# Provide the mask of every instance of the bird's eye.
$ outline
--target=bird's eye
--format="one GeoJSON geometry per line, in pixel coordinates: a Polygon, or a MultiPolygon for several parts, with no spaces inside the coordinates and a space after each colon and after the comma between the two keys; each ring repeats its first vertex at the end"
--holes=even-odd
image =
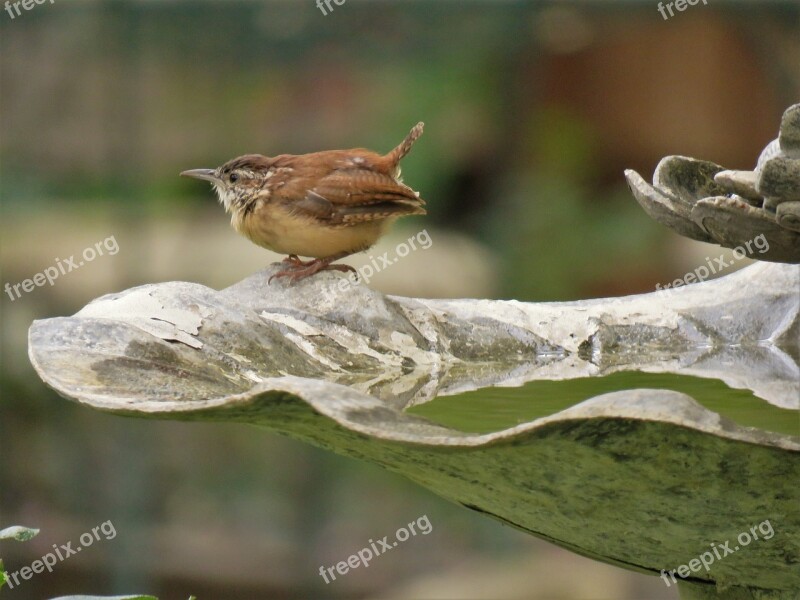
{"type": "Polygon", "coordinates": [[[229,180],[231,183],[235,183],[239,178],[239,175],[235,173],[231,173],[229,176],[229,180]]]}

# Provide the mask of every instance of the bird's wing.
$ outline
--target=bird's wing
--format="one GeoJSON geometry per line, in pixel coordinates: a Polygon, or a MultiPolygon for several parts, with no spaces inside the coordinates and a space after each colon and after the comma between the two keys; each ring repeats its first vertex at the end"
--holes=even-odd
{"type": "Polygon", "coordinates": [[[363,222],[391,217],[427,213],[423,207],[425,203],[412,189],[398,182],[389,176],[369,171],[355,170],[337,171],[321,179],[314,188],[307,193],[305,198],[292,204],[293,212],[328,222],[333,225],[353,225],[363,222]]]}

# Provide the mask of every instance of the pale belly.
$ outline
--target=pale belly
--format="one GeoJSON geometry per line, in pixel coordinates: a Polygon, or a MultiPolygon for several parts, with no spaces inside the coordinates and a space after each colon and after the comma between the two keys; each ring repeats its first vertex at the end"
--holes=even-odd
{"type": "Polygon", "coordinates": [[[380,222],[370,222],[344,227],[328,227],[304,218],[291,215],[277,207],[266,216],[261,210],[258,218],[254,219],[252,214],[242,221],[232,220],[233,227],[257,245],[279,253],[316,258],[328,257],[341,253],[353,253],[365,250],[373,245],[383,233],[389,222],[385,220],[380,222]]]}

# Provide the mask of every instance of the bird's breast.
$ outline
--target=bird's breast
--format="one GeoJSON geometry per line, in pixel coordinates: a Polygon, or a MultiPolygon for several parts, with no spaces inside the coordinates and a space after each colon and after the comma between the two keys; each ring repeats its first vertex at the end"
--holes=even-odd
{"type": "Polygon", "coordinates": [[[233,214],[232,224],[235,229],[256,244],[275,252],[317,258],[329,257],[343,252],[352,253],[365,250],[373,245],[381,237],[389,220],[360,223],[352,226],[330,226],[308,217],[292,214],[286,206],[262,201],[253,210],[246,214],[233,214]]]}

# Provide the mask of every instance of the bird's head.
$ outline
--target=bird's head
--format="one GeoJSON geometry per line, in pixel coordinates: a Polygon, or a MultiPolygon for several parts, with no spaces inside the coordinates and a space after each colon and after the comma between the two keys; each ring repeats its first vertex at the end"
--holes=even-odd
{"type": "Polygon", "coordinates": [[[227,213],[244,210],[254,202],[261,193],[269,192],[266,187],[273,172],[270,168],[271,162],[267,157],[260,155],[246,155],[231,160],[215,169],[195,169],[184,171],[179,175],[208,181],[212,184],[218,196],[219,201],[224,207],[227,213]]]}

